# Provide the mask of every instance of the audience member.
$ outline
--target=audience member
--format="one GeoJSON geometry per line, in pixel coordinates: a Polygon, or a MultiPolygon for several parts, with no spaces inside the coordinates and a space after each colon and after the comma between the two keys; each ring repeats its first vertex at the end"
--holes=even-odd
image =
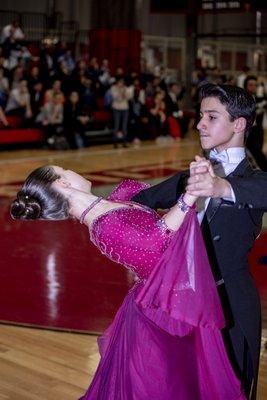
{"type": "Polygon", "coordinates": [[[24,40],[25,36],[22,30],[19,25],[19,22],[16,20],[15,19],[12,23],[5,26],[4,26],[2,30],[1,41],[2,45],[4,43],[9,39],[10,41],[11,39],[17,42],[24,40]]]}
{"type": "Polygon", "coordinates": [[[132,89],[132,93],[131,97],[129,101],[129,139],[132,140],[135,145],[138,145],[142,139],[148,139],[147,134],[146,136],[148,119],[147,110],[145,106],[145,100],[144,91],[141,87],[140,80],[136,78],[133,83],[132,89]]]}
{"type": "Polygon", "coordinates": [[[2,107],[0,105],[0,123],[2,123],[5,128],[6,126],[6,129],[9,125],[9,123],[6,117],[2,107]]]}
{"type": "Polygon", "coordinates": [[[128,146],[127,145],[127,133],[129,110],[129,101],[131,97],[123,78],[119,77],[111,89],[112,101],[111,107],[113,112],[114,128],[114,134],[113,138],[114,144],[116,148],[121,141],[124,147],[128,146]]]}
{"type": "Polygon", "coordinates": [[[23,80],[19,82],[18,87],[12,90],[11,90],[7,103],[6,110],[5,110],[7,115],[14,115],[19,116],[24,118],[24,122],[29,122],[29,121],[32,117],[32,112],[30,98],[30,94],[28,90],[27,81],[23,80]]]}
{"type": "Polygon", "coordinates": [[[10,89],[16,89],[19,85],[21,81],[25,79],[24,74],[25,76],[23,67],[19,66],[17,66],[11,71],[10,72],[10,89]]]}
{"type": "Polygon", "coordinates": [[[0,69],[0,105],[1,107],[5,107],[9,91],[9,82],[7,78],[7,77],[4,76],[4,70],[1,66],[0,69]]]}
{"type": "Polygon", "coordinates": [[[31,69],[29,74],[27,78],[29,91],[31,92],[32,91],[35,84],[41,81],[41,79],[40,70],[38,66],[33,66],[31,69]]]}
{"type": "Polygon", "coordinates": [[[61,98],[61,103],[63,104],[65,99],[64,96],[64,95],[61,89],[61,82],[60,80],[56,80],[52,83],[52,87],[51,88],[46,90],[44,96],[44,104],[51,101],[55,96],[55,95],[59,95],[58,99],[61,98]]]}
{"type": "Polygon", "coordinates": [[[62,97],[60,93],[55,93],[52,98],[45,104],[41,112],[37,118],[37,122],[40,122],[45,132],[46,137],[46,141],[49,146],[54,149],[61,149],[59,150],[67,149],[69,146],[63,130],[63,110],[62,97]]]}
{"type": "Polygon", "coordinates": [[[36,81],[33,86],[30,93],[31,101],[31,105],[33,116],[34,121],[36,121],[36,119],[42,109],[44,102],[44,93],[43,86],[42,82],[38,81],[36,81]]]}
{"type": "Polygon", "coordinates": [[[148,126],[150,133],[151,138],[156,139],[159,143],[163,137],[167,137],[168,133],[167,115],[166,108],[165,98],[167,93],[162,89],[158,89],[157,93],[155,95],[153,104],[149,111],[149,126],[148,126]]]}
{"type": "MultiPolygon", "coordinates": [[[[75,126],[75,135],[68,133],[68,140],[72,148],[85,146],[84,129],[102,129],[103,122],[109,127],[113,120],[103,121],[110,116],[106,111],[111,109],[113,113],[114,132],[113,139],[115,148],[120,142],[126,147],[126,142],[130,140],[137,144],[141,139],[153,139],[171,136],[177,138],[183,138],[188,129],[191,114],[181,111],[180,105],[184,92],[179,83],[173,83],[172,75],[159,64],[155,69],[152,65],[144,64],[140,73],[126,71],[118,65],[112,78],[108,59],[99,60],[93,56],[87,60],[75,60],[72,53],[72,49],[64,42],[55,43],[51,38],[46,38],[43,42],[43,46],[36,57],[32,57],[27,48],[22,45],[24,34],[20,35],[21,28],[16,24],[12,23],[3,30],[2,40],[9,45],[8,38],[12,38],[8,57],[0,44],[0,105],[8,114],[21,115],[28,124],[43,119],[43,114],[49,114],[55,103],[55,97],[65,110],[61,126],[75,126]],[[29,90],[19,89],[21,82],[27,80],[29,90]],[[72,124],[65,123],[64,120],[69,121],[67,110],[72,109],[72,124]],[[93,111],[101,111],[93,117],[89,117],[93,111]],[[65,106],[65,98],[69,100],[65,106]],[[98,115],[102,120],[97,121],[98,115]],[[30,91],[30,104],[28,101],[30,91]],[[47,103],[51,104],[44,108],[47,103]],[[17,99],[22,98],[22,102],[17,99]]],[[[224,76],[217,66],[197,69],[193,75],[192,82],[195,89],[192,93],[192,102],[196,97],[198,84],[204,81],[236,83],[235,76],[224,76]]],[[[257,129],[257,147],[253,141],[252,152],[259,165],[263,165],[254,150],[262,152],[263,134],[262,123],[263,117],[262,100],[265,100],[265,88],[263,84],[258,84],[255,96],[258,106],[258,111],[256,123],[252,130],[257,129]]],[[[252,132],[248,141],[248,148],[251,144],[252,132]]],[[[47,131],[51,131],[49,122],[47,131]]],[[[198,103],[195,107],[198,114],[198,103]]],[[[245,67],[244,74],[249,71],[245,67]]],[[[53,136],[51,132],[47,135],[53,136]]]]}
{"type": "Polygon", "coordinates": [[[246,143],[247,148],[248,148],[255,160],[258,165],[263,171],[267,171],[267,159],[265,155],[262,150],[264,141],[263,118],[267,105],[266,96],[257,97],[257,76],[250,75],[246,77],[244,84],[244,89],[248,91],[255,98],[256,102],[256,119],[254,124],[251,128],[248,135],[246,143]]]}
{"type": "Polygon", "coordinates": [[[87,143],[86,144],[85,132],[88,125],[90,119],[88,115],[86,115],[80,102],[79,95],[77,91],[72,91],[68,99],[64,105],[64,128],[66,137],[71,148],[80,148],[84,147],[87,143]]]}
{"type": "Polygon", "coordinates": [[[237,76],[237,83],[236,81],[238,87],[244,88],[244,84],[245,80],[247,77],[249,73],[250,69],[248,66],[244,66],[242,69],[242,73],[241,74],[237,76]]]}

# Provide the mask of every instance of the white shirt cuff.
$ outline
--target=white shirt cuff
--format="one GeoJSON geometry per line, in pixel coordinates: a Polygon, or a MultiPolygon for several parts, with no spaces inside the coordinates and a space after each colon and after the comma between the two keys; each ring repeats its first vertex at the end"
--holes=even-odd
{"type": "Polygon", "coordinates": [[[227,197],[223,197],[224,200],[233,202],[234,204],[236,201],[236,197],[232,187],[231,188],[231,196],[227,197]]]}

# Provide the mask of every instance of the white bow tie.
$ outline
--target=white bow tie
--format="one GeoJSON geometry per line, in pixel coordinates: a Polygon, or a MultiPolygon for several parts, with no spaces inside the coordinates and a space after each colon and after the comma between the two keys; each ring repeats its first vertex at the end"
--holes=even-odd
{"type": "Polygon", "coordinates": [[[222,153],[218,153],[214,150],[211,150],[209,156],[209,158],[213,165],[227,163],[229,163],[229,157],[226,151],[220,152],[222,153]]]}

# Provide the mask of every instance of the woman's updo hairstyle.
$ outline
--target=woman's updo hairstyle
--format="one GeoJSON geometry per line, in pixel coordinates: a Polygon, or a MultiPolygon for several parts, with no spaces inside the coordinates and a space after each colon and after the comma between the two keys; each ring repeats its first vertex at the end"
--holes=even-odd
{"type": "Polygon", "coordinates": [[[38,219],[61,220],[69,217],[69,204],[67,199],[59,192],[53,188],[52,183],[61,177],[49,166],[44,167],[41,167],[35,170],[28,176],[21,189],[18,193],[16,198],[11,205],[11,215],[13,219],[27,219],[31,220],[38,219]]]}

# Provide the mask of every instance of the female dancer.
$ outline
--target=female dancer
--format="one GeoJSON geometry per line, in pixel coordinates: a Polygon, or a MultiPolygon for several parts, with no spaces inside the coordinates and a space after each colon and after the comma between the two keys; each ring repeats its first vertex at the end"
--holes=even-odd
{"type": "Polygon", "coordinates": [[[148,185],[129,180],[124,181],[112,192],[107,200],[94,196],[91,192],[91,183],[72,171],[52,166],[40,168],[32,172],[26,180],[11,207],[12,218],[23,219],[48,219],[57,220],[73,217],[89,227],[91,241],[108,257],[132,270],[140,278],[127,295],[112,324],[99,339],[99,346],[101,358],[97,371],[89,388],[81,400],[245,400],[244,394],[228,360],[220,330],[224,325],[224,320],[214,281],[209,266],[200,230],[193,207],[196,198],[185,193],[173,208],[162,217],[152,210],[128,200],[148,185]]]}

